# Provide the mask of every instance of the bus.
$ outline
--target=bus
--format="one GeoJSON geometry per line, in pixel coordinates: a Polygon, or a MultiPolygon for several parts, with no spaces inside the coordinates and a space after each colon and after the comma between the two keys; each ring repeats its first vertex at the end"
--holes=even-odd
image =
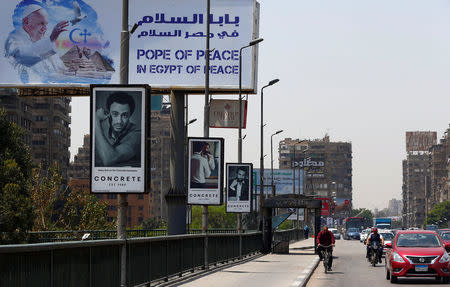
{"type": "Polygon", "coordinates": [[[350,228],[356,228],[361,229],[362,226],[364,228],[366,224],[365,223],[365,218],[363,217],[347,217],[345,220],[345,230],[347,230],[350,228]]]}

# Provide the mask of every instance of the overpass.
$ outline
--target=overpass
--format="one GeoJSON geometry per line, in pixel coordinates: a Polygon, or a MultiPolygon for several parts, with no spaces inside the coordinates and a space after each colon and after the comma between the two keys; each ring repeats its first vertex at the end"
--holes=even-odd
{"type": "MultiPolygon", "coordinates": [[[[262,232],[249,232],[247,233],[202,234],[165,236],[142,238],[78,241],[67,242],[11,245],[0,246],[0,278],[1,286],[9,287],[24,286],[120,286],[120,270],[122,266],[120,259],[121,246],[126,245],[127,255],[125,266],[127,271],[126,286],[148,286],[206,271],[217,266],[250,259],[261,254],[262,244],[262,232]],[[203,247],[207,240],[208,248],[206,255],[203,247]]],[[[297,241],[303,239],[303,231],[298,229],[273,232],[274,240],[285,241],[297,241]]]]}

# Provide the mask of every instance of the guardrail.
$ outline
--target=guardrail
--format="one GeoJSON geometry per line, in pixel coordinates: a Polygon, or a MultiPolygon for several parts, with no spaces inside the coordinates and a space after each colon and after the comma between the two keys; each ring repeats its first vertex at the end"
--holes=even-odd
{"type": "Polygon", "coordinates": [[[165,236],[146,238],[133,238],[125,240],[112,239],[108,240],[95,240],[72,242],[8,245],[0,246],[0,278],[1,286],[46,286],[120,286],[120,248],[126,243],[127,251],[126,269],[127,273],[127,286],[148,285],[152,282],[167,280],[173,276],[180,276],[184,273],[194,271],[205,267],[204,243],[207,237],[208,243],[207,261],[209,265],[239,259],[239,243],[242,239],[242,257],[259,252],[262,246],[261,232],[251,232],[238,234],[205,234],[165,236]]]}
{"type": "MultiPolygon", "coordinates": [[[[72,241],[79,241],[85,233],[90,233],[89,240],[117,239],[117,230],[76,230],[74,231],[39,231],[29,232],[29,243],[61,242],[72,241]]],[[[167,229],[136,229],[134,230],[126,230],[127,238],[148,237],[167,236],[167,229]]],[[[206,232],[209,234],[223,233],[230,234],[238,233],[237,229],[210,229],[206,232]]],[[[201,234],[203,233],[202,229],[192,229],[187,233],[192,234],[201,234]]],[[[255,232],[253,231],[243,231],[246,232],[255,232]]]]}

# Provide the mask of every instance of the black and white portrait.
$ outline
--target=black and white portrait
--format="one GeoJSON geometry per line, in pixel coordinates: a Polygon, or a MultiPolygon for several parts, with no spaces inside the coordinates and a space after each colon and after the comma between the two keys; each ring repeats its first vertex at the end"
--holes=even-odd
{"type": "Polygon", "coordinates": [[[98,91],[95,95],[96,101],[94,119],[93,119],[95,142],[95,167],[141,167],[141,148],[142,126],[141,119],[142,93],[135,91],[122,91],[98,91]]]}
{"type": "Polygon", "coordinates": [[[251,182],[252,170],[252,165],[245,163],[227,163],[227,169],[226,167],[227,177],[227,185],[226,189],[227,193],[227,211],[232,212],[250,212],[250,208],[252,181],[251,182]]]}

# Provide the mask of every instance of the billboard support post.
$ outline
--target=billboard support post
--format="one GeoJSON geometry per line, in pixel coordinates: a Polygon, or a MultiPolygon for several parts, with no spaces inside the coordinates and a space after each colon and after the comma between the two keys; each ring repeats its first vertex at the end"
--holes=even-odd
{"type": "MultiPolygon", "coordinates": [[[[210,107],[209,90],[210,68],[210,7],[210,0],[207,0],[206,23],[206,48],[205,55],[206,53],[205,62],[206,69],[205,78],[205,96],[204,119],[204,137],[207,138],[209,137],[209,125],[210,117],[209,119],[210,107]]],[[[206,235],[208,227],[208,205],[202,205],[202,231],[206,235]]],[[[204,243],[204,252],[205,256],[204,263],[204,267],[207,271],[209,269],[208,258],[208,238],[209,237],[205,236],[204,243]]]]}
{"type": "Polygon", "coordinates": [[[168,205],[168,235],[186,234],[186,207],[185,178],[184,163],[185,159],[184,152],[185,143],[184,110],[184,100],[185,94],[181,91],[172,91],[170,96],[171,100],[170,151],[170,187],[169,191],[165,197],[168,205]]]}
{"type": "MultiPolygon", "coordinates": [[[[120,84],[128,84],[129,56],[129,39],[128,20],[128,16],[129,0],[122,0],[122,26],[121,37],[120,60],[120,84]]],[[[127,219],[126,212],[128,203],[125,194],[118,194],[117,233],[117,238],[126,240],[126,225],[127,219]]],[[[120,273],[120,286],[127,286],[126,269],[127,269],[126,262],[126,244],[121,245],[121,253],[120,260],[121,264],[120,273]]]]}

